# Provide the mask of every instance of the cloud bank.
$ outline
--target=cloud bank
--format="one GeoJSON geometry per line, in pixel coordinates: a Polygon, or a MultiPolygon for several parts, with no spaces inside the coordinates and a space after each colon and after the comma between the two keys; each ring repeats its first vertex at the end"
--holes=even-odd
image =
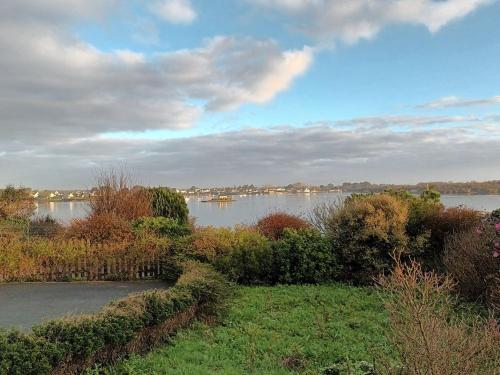
{"type": "Polygon", "coordinates": [[[370,39],[377,35],[383,28],[392,25],[404,24],[421,25],[425,27],[432,33],[436,32],[448,24],[469,14],[481,6],[491,3],[495,0],[379,0],[375,1],[371,0],[246,0],[256,5],[281,12],[291,17],[293,26],[322,43],[333,44],[338,41],[352,44],[362,39],[370,39]]]}
{"type": "Polygon", "coordinates": [[[220,36],[207,39],[200,47],[170,52],[159,52],[149,56],[129,50],[103,51],[80,39],[72,33],[69,25],[85,17],[104,18],[119,2],[110,0],[96,1],[71,0],[67,1],[40,0],[33,3],[25,0],[8,0],[0,5],[0,88],[1,138],[9,137],[13,142],[28,139],[41,139],[48,136],[72,139],[91,137],[97,134],[118,131],[141,131],[155,129],[178,129],[192,127],[204,112],[234,109],[247,103],[265,104],[291,85],[294,80],[308,69],[313,59],[313,51],[308,48],[282,51],[275,41],[249,38],[220,36]]]}
{"type": "Polygon", "coordinates": [[[304,181],[321,183],[351,180],[369,180],[377,182],[417,182],[423,176],[434,180],[459,180],[466,176],[470,179],[486,179],[498,176],[498,161],[500,145],[500,127],[497,119],[481,119],[472,124],[457,122],[451,130],[439,121],[433,122],[427,119],[416,126],[402,127],[395,121],[373,120],[374,126],[366,126],[369,120],[354,119],[349,123],[314,123],[302,128],[280,127],[266,129],[252,128],[210,135],[166,140],[122,140],[99,138],[80,140],[74,142],[49,140],[43,145],[34,145],[28,149],[0,140],[0,149],[5,150],[0,156],[0,184],[14,182],[40,187],[40,181],[57,181],[57,187],[85,187],[91,185],[93,169],[123,162],[146,184],[167,184],[177,186],[206,185],[231,185],[241,183],[287,183],[295,181],[304,181]]]}

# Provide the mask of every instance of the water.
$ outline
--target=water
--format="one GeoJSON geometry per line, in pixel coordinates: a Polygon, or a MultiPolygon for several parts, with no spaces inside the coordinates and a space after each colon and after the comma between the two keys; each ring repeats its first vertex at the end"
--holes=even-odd
{"type": "MultiPolygon", "coordinates": [[[[232,226],[238,224],[252,224],[259,218],[272,211],[280,210],[299,215],[307,215],[313,207],[319,203],[339,201],[343,195],[339,193],[316,193],[312,194],[279,194],[235,197],[236,201],[228,203],[209,203],[201,202],[201,198],[190,197],[188,204],[190,215],[197,217],[197,224],[201,225],[224,226],[232,226]]],[[[51,202],[47,203],[38,203],[37,215],[49,215],[66,224],[73,219],[86,216],[89,210],[87,202],[51,202]]],[[[442,201],[447,207],[463,205],[470,208],[486,211],[490,211],[500,208],[500,195],[478,195],[474,196],[446,195],[442,197],[442,201]]]]}

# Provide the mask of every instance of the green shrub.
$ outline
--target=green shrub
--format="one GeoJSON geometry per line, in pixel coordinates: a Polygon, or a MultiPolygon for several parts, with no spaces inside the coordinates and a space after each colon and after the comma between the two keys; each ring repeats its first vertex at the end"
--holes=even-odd
{"type": "Polygon", "coordinates": [[[189,220],[189,211],[184,197],[179,193],[167,188],[151,188],[149,190],[151,201],[153,216],[170,218],[182,225],[187,225],[189,220]]]}
{"type": "Polygon", "coordinates": [[[391,268],[393,254],[405,252],[408,240],[405,227],[408,219],[408,205],[399,198],[387,193],[369,195],[355,195],[348,198],[341,204],[332,209],[326,217],[325,231],[338,255],[338,260],[342,267],[341,279],[359,284],[364,284],[372,282],[373,277],[391,268]]]}
{"type": "Polygon", "coordinates": [[[217,269],[225,274],[232,280],[242,284],[266,284],[271,281],[272,265],[272,251],[271,242],[264,236],[252,230],[234,230],[233,245],[229,251],[216,258],[213,264],[217,269]]]}
{"type": "Polygon", "coordinates": [[[286,229],[283,233],[282,239],[273,243],[274,272],[273,273],[274,281],[289,284],[320,283],[335,280],[339,275],[339,268],[336,255],[332,250],[331,242],[315,229],[302,229],[296,230],[290,229],[286,229]]]}
{"type": "Polygon", "coordinates": [[[211,263],[217,269],[234,281],[245,284],[260,284],[269,282],[272,268],[272,250],[270,241],[261,234],[251,228],[239,227],[233,229],[206,227],[198,230],[192,235],[178,240],[174,246],[176,254],[211,263]]]}
{"type": "Polygon", "coordinates": [[[136,231],[148,231],[160,236],[173,237],[178,237],[185,236],[191,234],[191,230],[187,225],[181,224],[177,221],[173,219],[165,217],[146,217],[136,220],[133,224],[133,226],[136,231]]]}
{"type": "Polygon", "coordinates": [[[164,334],[170,334],[194,317],[211,318],[219,316],[225,309],[225,299],[231,295],[232,287],[226,280],[209,266],[194,262],[184,262],[181,266],[183,273],[171,289],[148,291],[113,302],[96,314],[85,316],[55,320],[33,328],[33,334],[8,333],[0,332],[0,374],[32,375],[47,374],[57,368],[59,372],[72,373],[76,370],[82,370],[84,366],[111,360],[117,355],[146,349],[162,340],[166,340],[168,336],[151,335],[151,331],[141,337],[140,333],[145,329],[153,328],[172,319],[164,334]],[[135,339],[133,347],[126,346],[135,339]],[[191,311],[192,315],[178,316],[191,311]]]}
{"type": "Polygon", "coordinates": [[[433,229],[430,223],[430,219],[438,216],[443,211],[444,207],[440,202],[440,193],[434,190],[425,190],[418,196],[411,193],[405,190],[391,190],[386,193],[396,197],[408,205],[408,219],[406,225],[406,233],[408,237],[407,254],[414,259],[417,259],[428,268],[434,269],[440,262],[440,258],[442,254],[442,246],[439,248],[433,245],[433,229]]]}
{"type": "Polygon", "coordinates": [[[48,342],[44,339],[36,336],[24,334],[17,332],[12,332],[0,331],[0,374],[17,375],[36,375],[45,374],[55,367],[58,362],[63,358],[64,349],[57,343],[48,342]]]}

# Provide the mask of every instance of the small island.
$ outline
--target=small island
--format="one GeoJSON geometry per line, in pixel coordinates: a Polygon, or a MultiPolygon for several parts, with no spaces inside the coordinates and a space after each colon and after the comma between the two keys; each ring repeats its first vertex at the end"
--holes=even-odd
{"type": "Polygon", "coordinates": [[[224,195],[220,195],[218,196],[217,196],[207,200],[202,200],[202,202],[210,203],[213,202],[221,203],[221,202],[225,203],[228,202],[232,202],[236,201],[230,196],[224,195]]]}

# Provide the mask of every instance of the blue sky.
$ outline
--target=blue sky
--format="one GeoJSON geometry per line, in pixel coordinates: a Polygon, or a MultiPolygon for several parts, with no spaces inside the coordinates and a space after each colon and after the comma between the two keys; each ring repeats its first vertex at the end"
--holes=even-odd
{"type": "MultiPolygon", "coordinates": [[[[400,113],[419,115],[424,112],[413,107],[440,97],[454,96],[468,98],[497,96],[500,85],[500,26],[500,1],[478,9],[462,19],[453,21],[437,32],[431,34],[424,25],[406,25],[388,26],[370,40],[363,40],[353,45],[343,43],[317,53],[313,64],[304,76],[298,78],[288,90],[279,94],[274,100],[263,105],[243,105],[240,109],[229,114],[210,114],[202,120],[209,128],[221,122],[230,127],[250,125],[269,126],[280,124],[291,124],[299,126],[309,122],[400,113]]],[[[222,35],[274,39],[285,49],[299,48],[315,43],[293,28],[286,16],[273,14],[264,14],[247,2],[222,0],[208,1],[190,1],[199,16],[190,24],[173,24],[166,22],[156,22],[143,4],[128,5],[122,12],[126,17],[109,17],[102,22],[77,26],[76,31],[82,38],[104,50],[128,49],[152,56],[160,51],[172,51],[199,47],[204,39],[222,35]],[[157,40],[150,43],[136,39],[137,25],[140,21],[156,25],[157,40]]],[[[467,109],[445,109],[424,111],[425,113],[458,115],[469,113],[467,109]]],[[[493,105],[477,109],[476,113],[493,113],[500,107],[493,105]]],[[[205,131],[201,127],[190,133],[205,131]]]]}
{"type": "Polygon", "coordinates": [[[0,183],[18,183],[41,186],[83,186],[97,167],[127,162],[148,183],[172,184],[176,186],[251,183],[287,183],[299,180],[315,183],[368,180],[379,182],[410,182],[438,180],[500,179],[500,90],[500,1],[490,0],[158,0],[75,0],[61,1],[39,0],[35,5],[26,0],[7,0],[0,30],[3,34],[0,78],[7,82],[0,94],[1,134],[0,167],[7,172],[0,179],[0,183]],[[66,173],[44,172],[44,165],[55,165],[66,173]],[[217,173],[204,173],[209,162],[219,164],[217,173]]]}

